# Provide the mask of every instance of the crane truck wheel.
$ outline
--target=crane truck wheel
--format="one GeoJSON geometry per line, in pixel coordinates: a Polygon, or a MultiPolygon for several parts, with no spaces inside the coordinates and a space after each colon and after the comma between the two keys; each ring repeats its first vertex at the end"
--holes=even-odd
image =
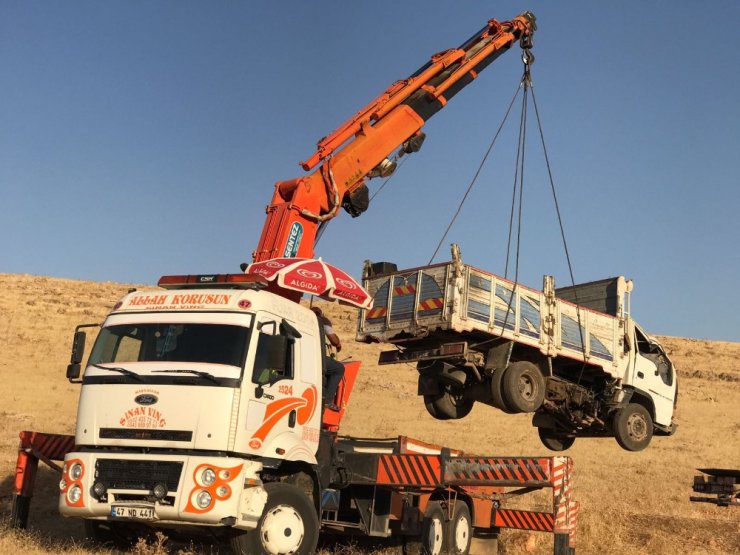
{"type": "Polygon", "coordinates": [[[575,440],[575,436],[569,436],[557,434],[551,429],[547,428],[538,428],[539,437],[543,445],[550,450],[558,452],[569,449],[573,444],[575,440]]]}
{"type": "Polygon", "coordinates": [[[438,501],[430,501],[427,506],[422,523],[422,528],[421,535],[417,537],[407,537],[404,542],[403,547],[403,551],[404,555],[440,555],[447,552],[448,528],[445,519],[445,512],[438,501]]]}
{"type": "Polygon", "coordinates": [[[318,517],[312,500],[298,488],[287,483],[273,482],[264,485],[268,495],[268,499],[256,529],[237,533],[231,537],[231,549],[238,555],[279,555],[283,554],[304,555],[314,553],[318,542],[319,526],[318,517]]]}
{"type": "Polygon", "coordinates": [[[449,523],[448,528],[448,553],[451,555],[468,555],[469,553],[472,541],[472,521],[470,511],[468,505],[463,501],[458,498],[453,513],[452,519],[449,523]]]}
{"type": "Polygon", "coordinates": [[[503,378],[502,389],[504,398],[508,401],[508,405],[517,412],[531,413],[539,409],[544,400],[545,392],[545,383],[543,375],[533,363],[525,361],[512,362],[507,368],[503,378]]]}
{"type": "Polygon", "coordinates": [[[503,388],[503,380],[508,367],[506,368],[500,368],[495,370],[491,379],[491,394],[493,406],[508,414],[513,414],[518,412],[511,407],[507,399],[505,398],[503,388]]]}
{"type": "Polygon", "coordinates": [[[615,435],[615,439],[622,448],[629,451],[640,451],[647,447],[652,439],[654,426],[653,421],[648,410],[642,405],[634,403],[630,403],[616,412],[613,421],[613,430],[615,435]]]}
{"type": "Polygon", "coordinates": [[[430,415],[439,420],[456,419],[461,419],[468,415],[472,409],[474,404],[474,400],[467,397],[462,389],[449,385],[445,385],[440,394],[424,394],[425,405],[430,415]]]}

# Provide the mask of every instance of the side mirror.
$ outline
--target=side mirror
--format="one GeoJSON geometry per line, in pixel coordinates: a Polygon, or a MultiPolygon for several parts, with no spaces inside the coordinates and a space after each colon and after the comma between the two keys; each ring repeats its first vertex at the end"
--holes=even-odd
{"type": "Polygon", "coordinates": [[[81,371],[81,364],[85,351],[86,337],[86,333],[77,329],[74,335],[70,363],[67,367],[66,373],[66,377],[70,382],[74,383],[79,380],[81,371]]]}
{"type": "Polygon", "coordinates": [[[79,379],[81,370],[81,365],[78,363],[74,364],[68,364],[66,372],[66,377],[71,383],[75,383],[79,379]]]}
{"type": "Polygon", "coordinates": [[[86,341],[86,332],[77,330],[79,331],[75,331],[72,348],[71,358],[70,363],[74,365],[75,364],[79,366],[83,359],[86,341]]]}
{"type": "Polygon", "coordinates": [[[79,383],[79,380],[81,372],[81,364],[84,357],[86,340],[86,333],[80,329],[82,328],[95,327],[99,328],[101,324],[80,324],[75,328],[70,363],[67,367],[66,374],[67,379],[73,383],[79,383]]]}

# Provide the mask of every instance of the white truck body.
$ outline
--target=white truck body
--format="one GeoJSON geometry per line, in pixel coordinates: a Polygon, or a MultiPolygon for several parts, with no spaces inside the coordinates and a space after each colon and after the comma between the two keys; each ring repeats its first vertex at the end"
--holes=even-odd
{"type": "MultiPolygon", "coordinates": [[[[624,392],[643,397],[658,432],[671,433],[674,427],[672,421],[676,390],[675,369],[662,348],[636,325],[629,315],[629,298],[632,282],[620,277],[556,291],[552,277],[545,276],[542,291],[530,288],[460,262],[458,250],[453,246],[453,262],[403,270],[385,267],[377,274],[367,265],[364,285],[373,298],[373,308],[361,312],[358,327],[358,339],[392,343],[400,350],[382,355],[380,363],[419,361],[420,367],[428,361],[445,359],[445,354],[455,350],[447,346],[464,340],[465,356],[457,366],[467,372],[468,378],[459,380],[462,388],[477,400],[493,404],[480,391],[480,384],[495,368],[486,362],[487,348],[496,345],[510,345],[507,361],[521,359],[537,364],[546,378],[552,376],[592,389],[594,385],[608,384],[609,403],[616,408],[625,397],[624,392]]],[[[420,394],[427,393],[420,380],[420,394]]]]}

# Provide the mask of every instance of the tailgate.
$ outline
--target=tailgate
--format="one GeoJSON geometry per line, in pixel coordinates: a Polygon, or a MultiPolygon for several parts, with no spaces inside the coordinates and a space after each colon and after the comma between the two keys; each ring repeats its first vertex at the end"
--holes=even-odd
{"type": "Polygon", "coordinates": [[[373,298],[373,308],[362,311],[358,329],[358,339],[363,340],[369,336],[385,342],[401,333],[415,335],[428,329],[445,328],[449,326],[449,294],[447,286],[452,268],[451,263],[437,265],[393,272],[364,279],[364,286],[373,298]]]}

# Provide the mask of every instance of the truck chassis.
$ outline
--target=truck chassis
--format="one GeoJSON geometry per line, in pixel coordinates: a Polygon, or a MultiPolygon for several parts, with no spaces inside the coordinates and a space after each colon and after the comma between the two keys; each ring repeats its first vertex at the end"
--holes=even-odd
{"type": "MultiPolygon", "coordinates": [[[[572,476],[573,464],[569,457],[509,457],[473,456],[423,443],[403,436],[392,439],[366,439],[338,436],[335,432],[324,430],[321,437],[329,458],[319,469],[319,474],[327,476],[328,486],[321,491],[317,509],[321,530],[327,534],[358,535],[381,537],[403,536],[405,553],[419,548],[434,553],[468,553],[474,531],[496,537],[503,528],[553,533],[554,537],[553,550],[554,555],[574,554],[578,503],[573,500],[572,476]],[[552,489],[552,510],[531,510],[507,507],[507,502],[542,489],[552,489]]],[[[74,436],[25,431],[21,432],[13,497],[11,521],[13,527],[23,529],[28,526],[29,512],[39,460],[63,475],[66,469],[56,463],[75,450],[74,436]]]]}

